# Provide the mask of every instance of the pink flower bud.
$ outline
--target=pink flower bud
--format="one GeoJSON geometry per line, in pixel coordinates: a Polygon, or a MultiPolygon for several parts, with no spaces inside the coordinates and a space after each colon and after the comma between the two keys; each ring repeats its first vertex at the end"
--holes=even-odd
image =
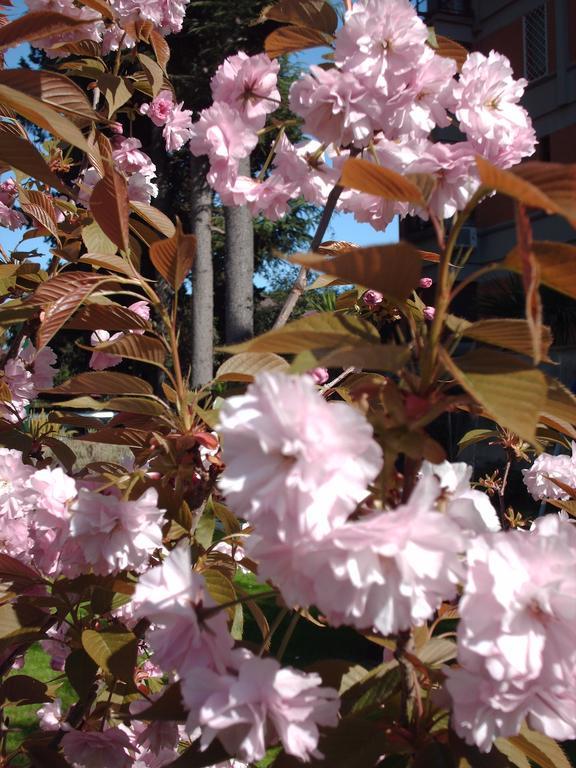
{"type": "Polygon", "coordinates": [[[434,319],[435,313],[435,307],[431,306],[426,306],[423,311],[423,315],[426,320],[431,321],[434,319]]]}
{"type": "Polygon", "coordinates": [[[423,289],[427,289],[431,287],[433,285],[433,281],[432,278],[428,277],[424,277],[420,279],[419,283],[419,287],[423,289]]]}
{"type": "Polygon", "coordinates": [[[329,374],[327,368],[323,367],[317,367],[307,372],[308,374],[313,379],[316,384],[320,386],[326,383],[329,378],[329,374]]]}
{"type": "Polygon", "coordinates": [[[122,135],[123,133],[123,127],[121,123],[119,122],[114,122],[109,125],[109,127],[110,131],[115,134],[118,135],[122,135]]]}
{"type": "Polygon", "coordinates": [[[383,299],[383,294],[377,291],[373,290],[368,290],[363,294],[362,298],[364,302],[367,306],[372,307],[382,303],[383,299]]]}

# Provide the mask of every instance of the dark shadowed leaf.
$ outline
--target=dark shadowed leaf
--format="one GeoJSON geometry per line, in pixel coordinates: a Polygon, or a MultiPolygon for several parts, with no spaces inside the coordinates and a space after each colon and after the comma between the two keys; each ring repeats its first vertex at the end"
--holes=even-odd
{"type": "Polygon", "coordinates": [[[90,197],[89,204],[91,212],[107,237],[126,253],[129,251],[129,229],[128,225],[129,209],[128,191],[126,179],[106,164],[105,176],[96,184],[90,197]]]}
{"type": "Polygon", "coordinates": [[[93,688],[98,670],[98,664],[88,655],[84,649],[74,649],[67,658],[65,664],[65,671],[69,681],[81,700],[85,699],[93,688]]]}
{"type": "Polygon", "coordinates": [[[150,707],[135,714],[135,719],[143,720],[162,721],[184,721],[187,717],[187,713],[183,702],[179,683],[169,685],[159,698],[151,703],[150,707]]]}
{"type": "Polygon", "coordinates": [[[132,682],[134,670],[136,664],[138,648],[138,640],[132,632],[99,632],[92,630],[83,630],[82,635],[82,645],[85,651],[100,668],[126,683],[132,682]]]}
{"type": "Polygon", "coordinates": [[[6,679],[0,686],[0,705],[4,706],[9,703],[21,705],[37,704],[49,702],[51,699],[47,692],[47,685],[44,683],[32,677],[25,675],[15,675],[6,679]]]}

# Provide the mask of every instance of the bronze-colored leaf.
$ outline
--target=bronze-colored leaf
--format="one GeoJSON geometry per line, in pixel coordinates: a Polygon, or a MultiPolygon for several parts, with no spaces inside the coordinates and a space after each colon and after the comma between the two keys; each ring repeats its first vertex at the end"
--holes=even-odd
{"type": "Polygon", "coordinates": [[[458,67],[458,71],[461,71],[462,67],[466,60],[470,52],[463,46],[449,38],[441,35],[436,35],[436,40],[438,47],[434,50],[439,56],[452,59],[456,61],[458,67]]]}
{"type": "Polygon", "coordinates": [[[477,155],[476,162],[482,183],[489,188],[509,196],[526,206],[541,209],[551,214],[559,214],[566,218],[572,225],[576,227],[576,165],[535,162],[523,163],[513,171],[506,171],[498,168],[477,155]]]}
{"type": "Polygon", "coordinates": [[[35,98],[61,112],[67,112],[90,121],[99,119],[92,107],[85,94],[74,82],[64,75],[58,73],[41,70],[25,69],[20,68],[0,71],[0,83],[35,98]]]}
{"type": "Polygon", "coordinates": [[[541,733],[533,731],[524,725],[521,730],[518,736],[509,737],[509,741],[522,752],[532,761],[541,768],[570,768],[570,762],[567,758],[560,745],[551,738],[541,733]]]}
{"type": "MultiPolygon", "coordinates": [[[[576,247],[569,244],[546,241],[532,242],[532,252],[540,267],[540,277],[542,284],[571,297],[576,299],[576,271],[573,267],[576,263],[576,247]]],[[[522,272],[522,263],[520,246],[516,246],[513,250],[508,253],[503,263],[503,267],[515,272],[522,272]]]]}
{"type": "Polygon", "coordinates": [[[36,221],[40,226],[45,228],[60,243],[57,219],[57,212],[52,201],[52,198],[38,190],[21,189],[19,196],[20,206],[25,213],[36,221]]]}
{"type": "Polygon", "coordinates": [[[150,248],[150,258],[154,266],[162,276],[175,290],[179,289],[185,278],[192,268],[196,253],[196,239],[194,235],[183,235],[181,224],[177,222],[175,235],[171,238],[153,243],[150,248]]]}
{"type": "Polygon", "coordinates": [[[129,250],[129,230],[128,226],[129,208],[128,189],[126,179],[106,164],[105,175],[95,186],[89,201],[91,213],[106,235],[111,240],[126,254],[129,250]]]}
{"type": "Polygon", "coordinates": [[[280,0],[264,8],[260,15],[259,22],[272,21],[318,30],[330,34],[335,33],[338,23],[337,14],[327,0],[280,0]]]}
{"type": "Polygon", "coordinates": [[[98,86],[105,98],[108,106],[108,115],[111,119],[115,115],[116,111],[126,104],[132,97],[132,93],[125,79],[119,76],[105,72],[97,77],[98,86]]]}
{"type": "Polygon", "coordinates": [[[70,16],[50,11],[29,11],[20,17],[0,28],[0,49],[17,46],[21,43],[28,43],[51,36],[56,36],[74,31],[81,25],[87,23],[83,20],[74,19],[70,16]]]}
{"type": "Polygon", "coordinates": [[[394,344],[369,344],[360,342],[350,345],[340,346],[318,360],[318,366],[329,367],[353,367],[364,369],[381,371],[396,372],[406,363],[410,356],[409,348],[394,344]]]}
{"type": "Polygon", "coordinates": [[[445,350],[441,349],[442,361],[448,371],[469,395],[482,406],[486,413],[498,423],[533,444],[537,444],[536,431],[540,413],[545,406],[547,391],[546,378],[542,372],[525,364],[522,360],[512,355],[493,350],[476,350],[454,360],[448,354],[445,350]]]}
{"type": "Polygon", "coordinates": [[[157,365],[163,365],[166,355],[166,351],[163,344],[157,339],[147,336],[132,334],[128,334],[120,338],[91,347],[84,345],[78,345],[82,348],[92,351],[99,351],[117,355],[126,358],[157,365]]]}
{"type": "Polygon", "coordinates": [[[152,96],[156,97],[162,89],[164,84],[164,73],[162,67],[150,57],[144,54],[138,54],[138,58],[148,78],[151,88],[152,96]]]}
{"type": "MultiPolygon", "coordinates": [[[[72,121],[41,101],[6,85],[0,83],[0,101],[33,123],[43,128],[51,134],[86,152],[90,149],[86,139],[80,130],[72,121]]],[[[27,14],[24,18],[33,14],[27,14]]],[[[0,35],[3,30],[0,28],[0,35]]]]}
{"type": "Polygon", "coordinates": [[[265,51],[271,59],[286,55],[290,53],[320,46],[324,47],[330,44],[332,37],[323,32],[305,27],[293,26],[286,26],[275,30],[266,37],[265,44],[265,51]]]}
{"type": "Polygon", "coordinates": [[[353,158],[346,161],[342,169],[340,183],[343,187],[355,189],[362,192],[382,197],[391,201],[411,202],[423,206],[427,205],[420,187],[408,178],[389,169],[359,158],[353,158]]]}
{"type": "Polygon", "coordinates": [[[115,303],[105,304],[94,303],[83,306],[66,324],[66,329],[83,330],[93,330],[104,329],[108,331],[149,330],[149,323],[143,318],[128,308],[115,303]]]}
{"type": "Polygon", "coordinates": [[[77,394],[98,395],[109,394],[107,395],[153,394],[153,390],[150,384],[141,378],[121,373],[110,371],[95,371],[80,374],[45,392],[49,394],[64,394],[73,395],[77,394]]]}
{"type": "Polygon", "coordinates": [[[336,276],[342,280],[379,291],[399,301],[405,300],[417,286],[421,274],[422,262],[418,250],[408,243],[402,242],[396,244],[361,248],[346,253],[324,256],[312,253],[292,255],[290,261],[321,272],[336,276]]]}
{"type": "Polygon", "coordinates": [[[150,42],[154,51],[157,61],[161,68],[165,71],[170,57],[170,48],[165,39],[158,31],[152,30],[150,34],[150,42]]]}
{"type": "Polygon", "coordinates": [[[19,135],[2,133],[0,144],[0,160],[16,170],[22,173],[57,189],[64,194],[73,195],[65,184],[50,168],[41,154],[29,140],[19,135]]]}
{"type": "Polygon", "coordinates": [[[104,0],[78,0],[80,4],[85,6],[100,13],[103,18],[113,21],[116,17],[115,13],[112,7],[104,0]]]}

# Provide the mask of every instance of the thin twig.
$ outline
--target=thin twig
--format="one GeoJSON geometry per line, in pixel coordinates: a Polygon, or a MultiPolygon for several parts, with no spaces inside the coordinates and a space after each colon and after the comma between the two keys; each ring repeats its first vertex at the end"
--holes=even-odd
{"type": "Polygon", "coordinates": [[[287,629],[282,639],[280,646],[276,655],[277,661],[281,662],[287,648],[289,642],[293,634],[300,617],[300,615],[298,612],[294,612],[287,629]]]}
{"type": "MultiPolygon", "coordinates": [[[[301,267],[295,282],[274,324],[273,328],[278,328],[284,326],[288,320],[298,300],[306,288],[307,280],[307,268],[301,267]]],[[[339,185],[335,185],[328,197],[327,202],[320,221],[310,247],[310,252],[315,252],[322,242],[337,202],[344,188],[339,185]]]]}

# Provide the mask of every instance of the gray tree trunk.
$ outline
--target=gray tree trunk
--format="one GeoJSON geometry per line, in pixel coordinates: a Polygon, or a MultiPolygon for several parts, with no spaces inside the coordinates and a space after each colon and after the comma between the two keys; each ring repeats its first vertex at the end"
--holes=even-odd
{"type": "Polygon", "coordinates": [[[191,155],[191,230],[197,240],[197,252],[192,274],[192,330],[193,338],[191,383],[193,387],[203,386],[213,378],[214,342],[213,338],[214,318],[214,296],[211,223],[212,211],[212,192],[206,180],[207,166],[206,158],[196,158],[191,155]]]}
{"type": "MultiPolygon", "coordinates": [[[[254,236],[252,218],[247,206],[225,207],[226,243],[226,296],[225,319],[225,339],[228,344],[242,341],[252,336],[254,332],[253,282],[254,268],[254,236]]],[[[239,174],[250,176],[250,165],[249,158],[240,161],[239,174]]]]}

